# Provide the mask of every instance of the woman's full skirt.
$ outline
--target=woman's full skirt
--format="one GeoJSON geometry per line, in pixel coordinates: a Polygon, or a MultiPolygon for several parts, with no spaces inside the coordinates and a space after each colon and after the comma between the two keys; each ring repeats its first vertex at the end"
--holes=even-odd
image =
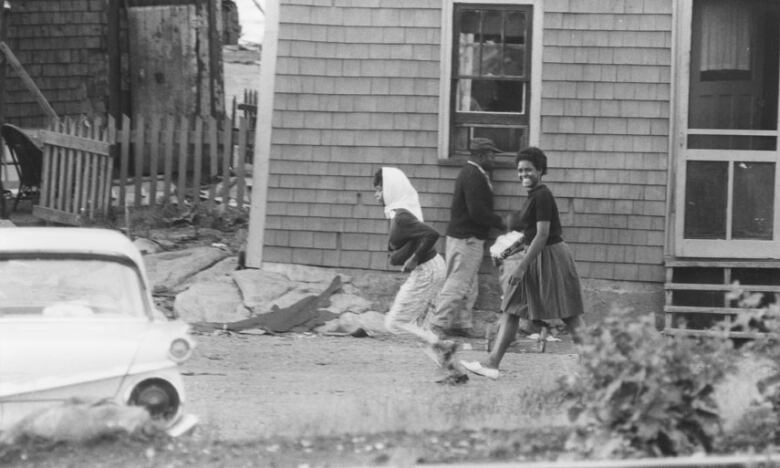
{"type": "Polygon", "coordinates": [[[518,254],[517,258],[509,257],[502,266],[501,282],[503,293],[501,311],[529,320],[541,320],[562,319],[576,316],[584,313],[581,285],[571,250],[565,242],[559,242],[545,247],[539,255],[526,266],[523,271],[517,271],[522,254],[518,254]],[[512,273],[520,279],[515,285],[509,284],[512,273]]]}

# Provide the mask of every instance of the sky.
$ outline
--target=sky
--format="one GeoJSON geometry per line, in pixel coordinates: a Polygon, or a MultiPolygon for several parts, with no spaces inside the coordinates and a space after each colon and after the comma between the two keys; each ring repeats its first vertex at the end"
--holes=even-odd
{"type": "MultiPolygon", "coordinates": [[[[262,42],[264,29],[264,15],[257,7],[254,0],[234,0],[238,9],[239,19],[242,29],[242,33],[240,38],[240,42],[245,43],[250,43],[259,44],[262,42]]],[[[265,8],[265,0],[255,0],[264,8],[265,8]]]]}

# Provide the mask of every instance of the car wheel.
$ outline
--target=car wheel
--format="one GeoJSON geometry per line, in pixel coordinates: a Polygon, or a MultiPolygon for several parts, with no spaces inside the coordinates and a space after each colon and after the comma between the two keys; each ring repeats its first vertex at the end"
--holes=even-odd
{"type": "Polygon", "coordinates": [[[171,420],[177,413],[180,403],[179,395],[175,388],[168,382],[164,380],[156,379],[145,381],[136,386],[130,396],[129,404],[144,407],[148,410],[153,419],[162,420],[171,420]]]}

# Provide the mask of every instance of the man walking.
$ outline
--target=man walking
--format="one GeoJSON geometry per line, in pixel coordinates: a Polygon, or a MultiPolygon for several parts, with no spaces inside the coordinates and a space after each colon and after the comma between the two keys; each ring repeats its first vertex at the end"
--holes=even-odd
{"type": "Polygon", "coordinates": [[[473,325],[472,310],[477,298],[478,290],[478,273],[484,253],[484,243],[488,236],[491,228],[505,230],[504,220],[493,211],[493,189],[487,171],[492,169],[493,154],[501,152],[489,138],[473,138],[470,145],[471,156],[456,178],[451,208],[451,218],[446,231],[446,277],[444,285],[438,297],[436,309],[430,318],[429,326],[433,332],[441,336],[473,336],[473,325]]]}

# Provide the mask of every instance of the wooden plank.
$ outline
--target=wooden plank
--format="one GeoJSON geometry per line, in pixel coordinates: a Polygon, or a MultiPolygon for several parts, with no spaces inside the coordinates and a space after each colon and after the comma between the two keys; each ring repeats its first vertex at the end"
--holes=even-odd
{"type": "Polygon", "coordinates": [[[246,155],[247,123],[247,119],[241,116],[239,120],[238,149],[238,154],[235,166],[236,177],[237,181],[236,196],[236,205],[238,209],[243,208],[245,185],[245,161],[246,155]]]}
{"type": "Polygon", "coordinates": [[[189,120],[185,117],[181,115],[180,120],[179,138],[180,136],[179,145],[178,170],[178,185],[177,189],[178,205],[181,210],[185,205],[187,166],[188,144],[189,124],[189,120]]]}
{"type": "Polygon", "coordinates": [[[108,155],[110,147],[110,143],[103,141],[99,141],[71,134],[66,134],[44,130],[39,130],[39,136],[42,143],[57,146],[66,147],[88,152],[108,155]]]}
{"type": "Polygon", "coordinates": [[[167,115],[163,139],[164,149],[164,172],[163,193],[164,197],[163,202],[165,205],[170,204],[170,197],[172,181],[174,152],[174,141],[176,129],[176,123],[175,118],[171,115],[167,115]]]}
{"type": "Polygon", "coordinates": [[[774,259],[745,260],[725,259],[684,259],[666,258],[664,262],[666,266],[673,267],[689,267],[712,268],[722,267],[735,268],[780,268],[780,260],[774,259]]]}
{"type": "Polygon", "coordinates": [[[748,292],[757,292],[780,293],[780,286],[764,285],[745,285],[741,284],[738,286],[732,285],[716,284],[670,283],[665,283],[663,287],[667,290],[706,291],[722,291],[727,292],[737,290],[742,290],[748,292]]]}
{"type": "Polygon", "coordinates": [[[137,208],[141,206],[142,190],[143,165],[145,136],[144,135],[145,124],[143,115],[137,115],[135,124],[134,153],[135,172],[134,176],[135,180],[135,193],[134,206],[137,208]]]}
{"type": "Polygon", "coordinates": [[[51,147],[45,147],[43,152],[42,165],[42,178],[40,192],[39,205],[48,206],[50,205],[48,198],[51,190],[51,167],[52,153],[56,150],[51,147]]]}
{"type": "Polygon", "coordinates": [[[670,314],[680,313],[681,314],[702,314],[725,315],[733,315],[745,312],[757,312],[763,309],[742,308],[734,307],[721,307],[723,308],[715,307],[693,306],[675,306],[671,305],[664,307],[664,311],[670,314]]]}
{"type": "Polygon", "coordinates": [[[72,192],[73,194],[74,172],[74,160],[72,152],[66,150],[63,160],[65,176],[65,181],[63,198],[65,199],[63,205],[64,203],[63,211],[70,212],[74,211],[72,192]]]}
{"type": "Polygon", "coordinates": [[[33,206],[33,215],[41,219],[55,223],[71,225],[80,225],[79,216],[73,213],[68,213],[51,208],[42,206],[33,206]]]}
{"type": "Polygon", "coordinates": [[[209,180],[208,203],[210,207],[213,207],[215,203],[215,182],[216,182],[219,170],[218,165],[218,125],[216,119],[213,117],[208,117],[208,124],[209,146],[209,157],[210,161],[209,168],[209,180]]]}
{"type": "Polygon", "coordinates": [[[697,337],[733,338],[756,339],[767,336],[763,333],[751,332],[742,332],[732,331],[727,333],[709,330],[679,329],[675,328],[662,331],[664,334],[672,336],[699,336],[697,337]]]}
{"type": "Polygon", "coordinates": [[[27,88],[34,96],[36,101],[49,118],[54,121],[58,120],[59,118],[51,105],[41,91],[5,42],[0,42],[0,50],[5,56],[8,63],[16,73],[27,88]]]}
{"type": "Polygon", "coordinates": [[[75,168],[74,177],[75,185],[71,197],[73,197],[73,206],[71,212],[72,212],[78,215],[82,210],[84,206],[85,195],[85,191],[84,187],[86,183],[84,176],[84,158],[73,152],[73,159],[75,162],[75,168]]]}
{"type": "Polygon", "coordinates": [[[65,178],[67,171],[66,163],[67,165],[68,156],[74,151],[68,147],[66,145],[64,150],[57,162],[57,181],[55,184],[57,197],[56,204],[52,206],[64,211],[66,200],[70,195],[64,192],[65,178]]]}
{"type": "Polygon", "coordinates": [[[192,205],[197,206],[200,202],[200,191],[202,171],[203,130],[203,119],[197,115],[195,119],[194,148],[193,176],[192,205]]]}
{"type": "MultiPolygon", "coordinates": [[[[665,290],[665,305],[664,324],[664,328],[667,329],[672,328],[673,324],[673,318],[671,314],[666,311],[666,307],[671,305],[673,301],[673,295],[671,290],[665,290]]],[[[666,282],[670,284],[673,280],[673,269],[667,267],[665,272],[666,276],[666,282]]]]}
{"type": "Polygon", "coordinates": [[[130,151],[130,135],[131,123],[130,118],[126,115],[122,115],[122,126],[120,136],[120,159],[119,182],[119,205],[124,209],[126,209],[127,203],[126,192],[128,180],[128,171],[130,151]]]}
{"type": "Polygon", "coordinates": [[[151,118],[151,122],[149,140],[150,177],[149,194],[150,192],[150,206],[155,206],[157,203],[157,186],[158,162],[160,131],[160,115],[154,114],[151,118]]]}
{"type": "Polygon", "coordinates": [[[104,216],[108,215],[112,202],[112,192],[114,169],[114,162],[117,156],[116,135],[116,120],[113,115],[109,115],[105,136],[105,140],[111,143],[110,155],[107,159],[106,163],[107,165],[104,191],[102,195],[103,203],[102,209],[104,216]]]}
{"type": "Polygon", "coordinates": [[[89,172],[88,203],[88,213],[89,219],[94,219],[95,215],[95,209],[97,201],[97,181],[100,177],[99,166],[100,168],[100,156],[96,154],[87,154],[86,157],[89,162],[89,172]]]}
{"type": "Polygon", "coordinates": [[[231,179],[230,170],[230,165],[232,161],[233,151],[232,138],[234,121],[226,122],[223,128],[223,144],[222,148],[223,152],[222,183],[222,190],[220,195],[222,199],[222,203],[219,210],[223,213],[229,203],[231,179]]]}

